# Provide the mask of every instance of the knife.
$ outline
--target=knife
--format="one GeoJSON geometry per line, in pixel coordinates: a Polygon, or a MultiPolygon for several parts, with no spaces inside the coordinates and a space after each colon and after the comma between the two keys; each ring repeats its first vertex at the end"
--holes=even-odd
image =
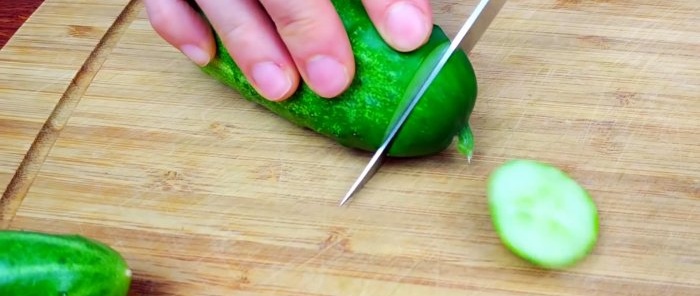
{"type": "Polygon", "coordinates": [[[385,158],[388,150],[399,131],[414,108],[438,74],[458,47],[461,47],[465,52],[469,52],[476,44],[506,2],[506,0],[481,0],[473,12],[463,25],[449,46],[442,55],[435,63],[432,70],[421,85],[415,89],[411,98],[406,104],[397,110],[400,116],[395,117],[394,121],[391,123],[389,132],[382,144],[375,153],[360,175],[340,202],[340,207],[348,202],[360,188],[364,186],[376,172],[385,158]]]}

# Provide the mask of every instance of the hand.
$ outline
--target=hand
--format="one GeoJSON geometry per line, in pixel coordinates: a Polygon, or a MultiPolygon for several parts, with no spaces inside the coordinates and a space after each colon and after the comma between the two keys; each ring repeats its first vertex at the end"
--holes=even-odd
{"type": "MultiPolygon", "coordinates": [[[[278,101],[286,99],[295,92],[301,78],[320,96],[330,98],[341,94],[349,85],[355,74],[354,58],[347,34],[330,0],[196,0],[236,62],[259,93],[268,99],[278,101]]],[[[145,0],[149,20],[157,33],[170,44],[177,48],[198,65],[205,66],[216,52],[210,27],[185,0],[145,0]]],[[[426,43],[432,28],[432,11],[428,0],[361,0],[376,27],[386,42],[398,51],[410,51],[426,43]]]]}

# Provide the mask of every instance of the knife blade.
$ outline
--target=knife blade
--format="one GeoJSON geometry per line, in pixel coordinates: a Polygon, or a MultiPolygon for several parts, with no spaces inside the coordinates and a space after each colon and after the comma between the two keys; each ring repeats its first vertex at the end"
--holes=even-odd
{"type": "Polygon", "coordinates": [[[407,119],[430,85],[456,50],[460,47],[466,52],[471,51],[504,5],[507,0],[481,0],[479,4],[475,7],[474,11],[466,21],[451,42],[449,47],[443,52],[441,58],[434,62],[433,69],[424,79],[423,83],[418,87],[414,89],[410,100],[405,104],[400,107],[397,111],[400,116],[395,116],[393,121],[389,126],[389,132],[382,143],[339,204],[342,206],[350,200],[360,188],[364,186],[377,171],[385,158],[390,147],[398,133],[407,119]]]}

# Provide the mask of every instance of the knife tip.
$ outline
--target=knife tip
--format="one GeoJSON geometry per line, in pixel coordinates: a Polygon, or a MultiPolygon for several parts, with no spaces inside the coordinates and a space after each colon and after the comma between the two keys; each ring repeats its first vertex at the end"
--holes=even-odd
{"type": "Polygon", "coordinates": [[[351,191],[347,193],[344,198],[340,201],[339,206],[340,207],[344,206],[350,199],[353,194],[353,192],[351,191]]]}

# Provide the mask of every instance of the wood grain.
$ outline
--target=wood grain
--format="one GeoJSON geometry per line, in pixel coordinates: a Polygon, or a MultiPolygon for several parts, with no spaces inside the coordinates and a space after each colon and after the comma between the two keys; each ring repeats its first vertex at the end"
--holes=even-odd
{"type": "Polygon", "coordinates": [[[119,11],[127,3],[120,1],[98,3],[93,7],[70,1],[53,1],[40,7],[38,13],[20,29],[17,36],[11,39],[1,55],[0,104],[7,107],[0,111],[0,125],[3,137],[10,140],[0,143],[0,186],[6,188],[0,200],[0,226],[5,228],[19,205],[55,140],[68,119],[73,108],[72,104],[76,104],[91,81],[90,73],[96,73],[100,65],[93,54],[105,32],[114,24],[119,11]],[[78,18],[66,18],[65,15],[75,13],[82,16],[78,18]]]}
{"type": "MultiPolygon", "coordinates": [[[[700,3],[694,0],[650,1],[542,1],[510,1],[471,55],[480,80],[480,96],[471,121],[476,135],[476,154],[469,164],[452,149],[430,158],[390,161],[346,209],[336,205],[370,156],[348,149],[284,121],[210,79],[154,33],[142,10],[124,33],[75,108],[13,219],[10,228],[79,233],[107,242],[125,255],[136,275],[132,295],[650,295],[694,295],[700,288],[700,172],[697,119],[700,115],[700,19],[700,3]],[[601,212],[601,238],[592,255],[571,269],[547,272],[530,266],[505,250],[491,227],[484,193],[487,174],[510,158],[531,158],[552,163],[567,171],[591,192],[601,212]]],[[[433,1],[437,21],[452,35],[477,1],[433,1]]]]}
{"type": "Polygon", "coordinates": [[[43,0],[16,0],[14,1],[8,1],[0,5],[0,49],[2,49],[7,42],[28,18],[43,2],[43,0]]]}
{"type": "Polygon", "coordinates": [[[3,227],[8,224],[21,204],[28,190],[57,139],[67,123],[76,107],[102,65],[118,42],[136,12],[140,9],[139,2],[131,2],[125,8],[90,54],[65,91],[41,129],[7,187],[0,201],[2,207],[0,218],[3,227]]]}

